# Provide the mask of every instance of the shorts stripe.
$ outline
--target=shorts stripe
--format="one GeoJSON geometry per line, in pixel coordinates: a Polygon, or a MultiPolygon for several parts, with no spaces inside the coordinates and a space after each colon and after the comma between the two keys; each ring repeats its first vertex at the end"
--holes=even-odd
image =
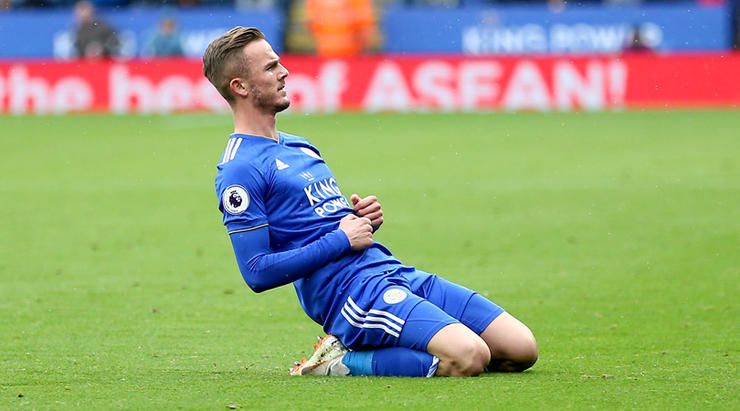
{"type": "Polygon", "coordinates": [[[399,337],[401,331],[405,321],[392,314],[385,311],[372,309],[368,311],[362,310],[349,296],[341,311],[342,316],[353,326],[359,328],[372,328],[381,329],[387,333],[397,338],[399,337]]]}
{"type": "Polygon", "coordinates": [[[395,323],[394,323],[387,319],[379,317],[371,316],[361,316],[352,311],[345,306],[342,310],[347,310],[347,312],[352,318],[358,322],[376,322],[385,324],[390,327],[400,332],[402,329],[402,327],[395,323]]]}
{"type": "Polygon", "coordinates": [[[402,326],[405,324],[405,321],[394,315],[388,312],[372,309],[368,310],[368,314],[373,314],[385,316],[394,321],[398,323],[402,326]]]}
{"type": "Polygon", "coordinates": [[[341,313],[348,322],[348,323],[357,328],[375,328],[384,330],[388,334],[398,338],[399,334],[382,324],[368,323],[358,323],[351,319],[346,313],[344,308],[341,313]]]}
{"type": "Polygon", "coordinates": [[[405,324],[405,321],[394,315],[389,312],[380,310],[372,309],[368,311],[363,310],[355,303],[351,297],[348,297],[347,304],[346,302],[345,306],[349,305],[356,312],[361,315],[366,315],[369,313],[387,317],[392,320],[396,322],[402,326],[405,324]]]}

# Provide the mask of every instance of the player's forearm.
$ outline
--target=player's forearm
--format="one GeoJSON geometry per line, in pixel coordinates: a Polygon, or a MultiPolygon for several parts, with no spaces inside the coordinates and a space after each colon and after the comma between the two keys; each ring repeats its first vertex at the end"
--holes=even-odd
{"type": "Polygon", "coordinates": [[[333,261],[350,250],[350,243],[345,234],[340,230],[336,230],[305,246],[296,249],[275,253],[270,252],[269,245],[269,237],[267,228],[235,234],[231,237],[240,270],[245,281],[254,292],[260,292],[291,283],[307,276],[323,266],[333,261]]]}

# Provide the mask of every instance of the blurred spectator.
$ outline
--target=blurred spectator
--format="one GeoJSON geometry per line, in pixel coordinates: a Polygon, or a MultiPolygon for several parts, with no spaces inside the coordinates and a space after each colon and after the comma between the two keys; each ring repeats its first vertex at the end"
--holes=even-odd
{"type": "Polygon", "coordinates": [[[10,9],[12,4],[11,0],[0,0],[0,10],[5,10],[10,9]]]}
{"type": "Polygon", "coordinates": [[[75,5],[74,11],[77,24],[74,33],[74,47],[78,58],[110,58],[118,55],[119,49],[119,41],[118,37],[111,27],[106,23],[96,18],[95,14],[95,10],[91,2],[86,0],[82,0],[75,5]]]}
{"type": "Polygon", "coordinates": [[[558,13],[563,12],[566,8],[567,4],[566,0],[548,0],[547,3],[549,10],[553,13],[558,13]]]}
{"type": "Polygon", "coordinates": [[[156,32],[149,38],[142,51],[142,55],[148,57],[171,57],[182,56],[184,53],[180,34],[177,30],[177,24],[173,18],[164,18],[160,23],[156,32]]]}
{"type": "Polygon", "coordinates": [[[623,49],[623,53],[652,53],[653,49],[648,45],[645,42],[642,36],[642,30],[639,25],[635,25],[633,28],[632,34],[629,40],[623,49]]]}
{"type": "Polygon", "coordinates": [[[372,0],[307,0],[307,23],[314,38],[318,55],[326,57],[342,57],[356,55],[371,49],[376,49],[379,45],[380,38],[372,0]]]}

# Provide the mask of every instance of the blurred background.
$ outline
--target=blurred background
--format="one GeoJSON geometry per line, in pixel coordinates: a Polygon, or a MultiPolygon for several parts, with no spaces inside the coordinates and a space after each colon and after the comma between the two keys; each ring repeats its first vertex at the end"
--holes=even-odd
{"type": "Polygon", "coordinates": [[[736,0],[589,1],[387,0],[106,0],[76,3],[70,0],[0,0],[0,369],[0,410],[11,409],[260,409],[381,409],[394,408],[423,409],[716,409],[738,410],[740,255],[740,65],[736,0]],[[280,130],[310,138],[330,164],[345,194],[379,195],[387,221],[376,237],[403,261],[480,291],[526,322],[536,334],[542,355],[532,371],[518,375],[431,381],[353,379],[335,383],[290,378],[286,372],[292,361],[305,355],[320,328],[305,317],[290,286],[255,296],[241,280],[219,210],[212,180],[233,125],[225,102],[202,74],[201,54],[210,41],[236,25],[260,27],[290,70],[287,86],[293,114],[279,116],[280,130]]]}
{"type": "Polygon", "coordinates": [[[583,109],[592,110],[650,107],[735,107],[740,101],[738,42],[738,0],[609,0],[605,1],[457,0],[93,0],[0,0],[0,112],[14,113],[223,111],[227,107],[200,75],[200,58],[208,42],[235,25],[260,27],[293,74],[289,86],[293,101],[292,111],[331,112],[340,110],[381,111],[557,110],[583,109]]]}

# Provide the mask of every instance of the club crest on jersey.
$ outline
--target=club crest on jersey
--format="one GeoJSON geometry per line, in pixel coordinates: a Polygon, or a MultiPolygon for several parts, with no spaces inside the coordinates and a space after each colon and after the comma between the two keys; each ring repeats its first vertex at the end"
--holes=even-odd
{"type": "Polygon", "coordinates": [[[321,158],[318,154],[318,153],[311,149],[306,147],[301,147],[300,150],[304,153],[311,157],[318,159],[322,159],[321,158]]]}
{"type": "Polygon", "coordinates": [[[383,295],[383,300],[388,304],[396,304],[402,301],[407,297],[407,294],[403,289],[393,288],[386,291],[383,295]]]}
{"type": "Polygon", "coordinates": [[[225,189],[222,195],[222,205],[224,210],[230,214],[235,215],[241,214],[248,208],[250,200],[249,195],[246,189],[239,185],[231,185],[225,189]]]}

